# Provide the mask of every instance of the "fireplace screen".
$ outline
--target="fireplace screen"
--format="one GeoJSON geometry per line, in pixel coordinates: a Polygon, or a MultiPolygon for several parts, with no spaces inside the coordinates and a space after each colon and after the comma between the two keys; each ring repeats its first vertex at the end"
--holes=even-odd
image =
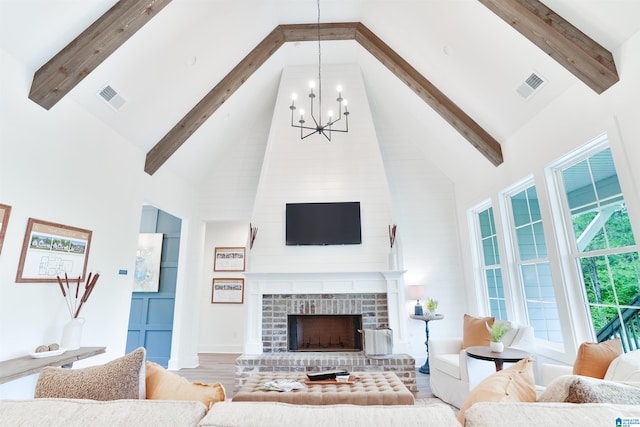
{"type": "Polygon", "coordinates": [[[363,350],[361,333],[358,331],[362,329],[362,315],[288,315],[288,351],[359,351],[363,350]]]}

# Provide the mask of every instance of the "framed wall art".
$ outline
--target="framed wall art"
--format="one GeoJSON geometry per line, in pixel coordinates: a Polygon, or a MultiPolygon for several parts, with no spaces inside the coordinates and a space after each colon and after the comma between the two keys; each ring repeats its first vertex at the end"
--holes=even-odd
{"type": "Polygon", "coordinates": [[[244,279],[232,279],[214,278],[212,286],[212,303],[241,304],[243,303],[244,295],[244,279]]]}
{"type": "Polygon", "coordinates": [[[92,234],[92,231],[70,226],[29,218],[18,267],[16,282],[57,282],[57,276],[63,277],[66,273],[70,280],[79,278],[84,282],[92,234]]]}
{"type": "Polygon", "coordinates": [[[0,252],[1,254],[4,239],[6,232],[9,218],[11,211],[11,206],[0,204],[0,252]]]}
{"type": "Polygon", "coordinates": [[[163,233],[140,233],[138,239],[138,247],[136,257],[134,276],[133,292],[159,292],[159,282],[163,237],[163,233]]]}
{"type": "Polygon", "coordinates": [[[245,271],[245,247],[216,247],[214,255],[214,272],[241,272],[245,271]]]}

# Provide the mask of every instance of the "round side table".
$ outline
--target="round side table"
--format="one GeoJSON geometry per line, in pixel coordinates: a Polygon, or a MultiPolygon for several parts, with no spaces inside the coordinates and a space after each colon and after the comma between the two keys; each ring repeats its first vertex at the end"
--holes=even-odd
{"type": "Polygon", "coordinates": [[[503,352],[493,352],[489,346],[474,346],[466,348],[466,352],[470,357],[481,360],[494,361],[496,372],[502,370],[504,362],[514,363],[531,356],[531,353],[523,350],[512,348],[505,348],[503,352]]]}
{"type": "Polygon", "coordinates": [[[429,339],[429,322],[436,320],[442,320],[445,316],[441,314],[427,315],[413,315],[413,314],[409,317],[416,320],[420,320],[425,322],[425,330],[426,340],[425,342],[427,357],[424,365],[419,368],[419,373],[430,374],[429,361],[429,349],[428,345],[429,339]]]}

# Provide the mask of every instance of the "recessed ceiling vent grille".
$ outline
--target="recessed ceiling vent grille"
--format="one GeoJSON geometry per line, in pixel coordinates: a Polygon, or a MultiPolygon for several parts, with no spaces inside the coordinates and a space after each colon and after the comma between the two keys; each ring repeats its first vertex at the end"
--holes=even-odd
{"type": "Polygon", "coordinates": [[[546,82],[542,77],[535,73],[532,73],[516,90],[517,92],[522,98],[527,99],[540,89],[546,82]]]}
{"type": "Polygon", "coordinates": [[[119,111],[126,101],[112,86],[107,85],[98,92],[98,96],[106,102],[110,107],[116,111],[119,111]]]}

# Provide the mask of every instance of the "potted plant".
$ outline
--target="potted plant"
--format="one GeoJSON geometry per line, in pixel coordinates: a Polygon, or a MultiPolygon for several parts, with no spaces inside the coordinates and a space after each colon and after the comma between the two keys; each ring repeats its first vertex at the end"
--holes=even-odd
{"type": "Polygon", "coordinates": [[[496,321],[492,326],[489,326],[487,322],[485,322],[487,330],[488,330],[491,336],[490,347],[493,352],[502,352],[504,349],[504,345],[502,342],[503,337],[512,329],[507,322],[496,321]]]}
{"type": "Polygon", "coordinates": [[[425,310],[428,312],[435,314],[438,304],[438,301],[434,299],[430,298],[428,298],[425,302],[425,310]]]}

